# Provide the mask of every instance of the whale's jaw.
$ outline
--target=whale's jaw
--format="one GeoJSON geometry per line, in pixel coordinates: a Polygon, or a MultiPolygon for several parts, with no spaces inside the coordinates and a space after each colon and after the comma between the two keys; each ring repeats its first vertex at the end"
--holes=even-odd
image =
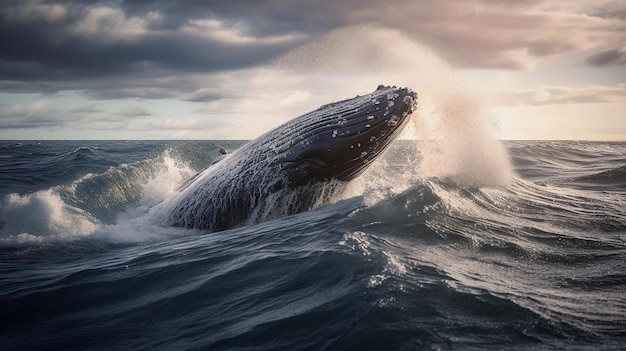
{"type": "Polygon", "coordinates": [[[368,166],[397,136],[407,122],[417,103],[417,94],[408,88],[402,88],[379,86],[376,91],[369,94],[326,105],[310,113],[298,117],[298,119],[310,119],[315,128],[310,128],[309,132],[290,148],[289,154],[285,159],[284,168],[292,186],[304,185],[309,183],[334,179],[345,181],[352,179],[362,173],[368,166]]]}

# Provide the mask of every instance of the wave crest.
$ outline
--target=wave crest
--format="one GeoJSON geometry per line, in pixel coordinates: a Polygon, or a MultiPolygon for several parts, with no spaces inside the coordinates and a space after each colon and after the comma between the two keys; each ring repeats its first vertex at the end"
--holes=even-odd
{"type": "MultiPolygon", "coordinates": [[[[90,173],[79,178],[69,185],[55,186],[28,194],[11,193],[5,196],[0,207],[0,245],[16,245],[78,239],[98,233],[107,226],[116,225],[120,216],[129,217],[139,217],[137,225],[142,226],[142,214],[146,214],[151,207],[160,202],[194,172],[188,165],[177,160],[167,150],[157,157],[131,164],[123,164],[109,168],[106,172],[99,174],[90,173]],[[124,216],[127,211],[133,213],[124,216]]],[[[142,235],[130,229],[129,238],[135,234],[142,235]]],[[[107,228],[106,233],[114,233],[115,229],[107,228]]],[[[79,149],[75,152],[87,152],[79,149]]],[[[125,224],[124,230],[129,230],[125,224]]]]}

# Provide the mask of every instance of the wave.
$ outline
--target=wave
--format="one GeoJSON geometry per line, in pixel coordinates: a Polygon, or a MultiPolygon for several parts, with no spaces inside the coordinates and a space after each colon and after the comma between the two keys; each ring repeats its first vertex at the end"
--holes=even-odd
{"type": "MultiPolygon", "coordinates": [[[[413,142],[395,144],[385,156],[329,204],[303,213],[216,233],[158,226],[152,219],[152,210],[195,170],[187,161],[206,155],[204,151],[192,155],[173,147],[143,161],[119,164],[104,171],[82,176],[70,183],[26,194],[11,193],[3,202],[0,254],[6,267],[3,303],[10,345],[43,345],[61,348],[88,335],[99,335],[88,343],[105,348],[135,348],[138,343],[147,348],[242,348],[287,349],[422,348],[440,346],[455,348],[482,348],[486,345],[508,348],[623,348],[626,307],[623,297],[626,218],[623,208],[623,193],[607,186],[612,191],[591,191],[570,186],[562,175],[537,181],[516,175],[503,187],[461,185],[449,177],[424,177],[419,168],[422,156],[413,142]],[[18,221],[31,213],[37,214],[33,219],[18,221]],[[43,334],[32,324],[46,327],[43,334]],[[53,257],[56,265],[45,265],[53,257]]],[[[618,161],[600,167],[620,168],[618,161]]]]}
{"type": "MultiPolygon", "coordinates": [[[[158,157],[130,164],[123,164],[112,167],[100,174],[87,173],[67,185],[59,185],[27,194],[11,193],[6,195],[0,206],[2,216],[0,220],[0,242],[5,245],[39,243],[80,238],[103,232],[109,226],[117,223],[121,216],[140,217],[134,221],[145,221],[141,215],[172,192],[187,178],[196,172],[184,163],[173,158],[167,150],[158,157]]],[[[61,163],[68,159],[89,158],[94,154],[87,148],[79,148],[71,152],[57,156],[61,163]]],[[[64,166],[48,159],[46,165],[64,166]]]]}
{"type": "Polygon", "coordinates": [[[609,170],[599,172],[588,175],[575,178],[574,181],[586,183],[596,187],[599,185],[606,188],[607,185],[613,188],[626,189],[626,165],[622,165],[624,166],[609,169],[609,170]]]}
{"type": "Polygon", "coordinates": [[[516,172],[525,179],[542,181],[549,180],[553,182],[575,180],[589,175],[590,171],[597,171],[598,167],[611,167],[600,172],[608,171],[618,165],[623,165],[623,144],[618,142],[596,142],[574,141],[567,142],[551,141],[516,141],[508,143],[508,152],[515,166],[516,172]]]}
{"type": "MultiPolygon", "coordinates": [[[[587,342],[600,339],[605,335],[620,335],[625,322],[626,305],[614,286],[623,284],[626,279],[623,269],[616,267],[615,257],[625,254],[626,242],[622,235],[626,228],[626,217],[619,208],[621,201],[619,197],[589,198],[583,192],[565,193],[560,189],[541,186],[516,178],[509,188],[476,189],[459,187],[447,181],[429,179],[412,186],[403,193],[353,213],[347,223],[350,232],[344,237],[344,243],[353,250],[369,257],[377,257],[384,262],[380,273],[373,275],[371,284],[417,291],[428,285],[439,285],[444,281],[448,289],[480,301],[490,300],[489,304],[505,305],[503,315],[495,314],[497,318],[506,318],[507,313],[522,315],[530,312],[546,323],[545,327],[567,337],[578,338],[585,334],[587,342]],[[589,287],[603,296],[602,300],[590,299],[588,292],[580,287],[589,287]]],[[[406,308],[412,308],[415,300],[406,300],[406,308]]]]}
{"type": "Polygon", "coordinates": [[[77,179],[89,173],[105,172],[107,168],[116,166],[123,160],[123,156],[118,159],[112,156],[111,150],[99,146],[93,142],[82,142],[85,146],[76,146],[74,142],[50,142],[20,143],[1,146],[1,151],[9,157],[0,160],[0,166],[4,171],[1,176],[0,196],[5,196],[11,193],[18,193],[23,194],[47,189],[60,185],[69,185],[77,179]]]}
{"type": "MultiPolygon", "coordinates": [[[[617,232],[623,229],[624,219],[615,193],[588,193],[553,185],[514,178],[508,186],[484,187],[468,185],[457,177],[444,174],[440,177],[424,178],[424,172],[419,168],[425,158],[433,155],[428,150],[425,156],[420,152],[425,144],[411,141],[399,141],[358,179],[350,183],[341,192],[331,191],[316,207],[351,198],[358,198],[367,207],[372,207],[386,216],[373,216],[389,226],[396,219],[400,223],[422,211],[438,211],[445,202],[438,200],[442,196],[453,198],[461,205],[457,211],[474,211],[466,215],[468,222],[478,217],[499,226],[522,227],[538,222],[546,223],[543,231],[547,233],[559,232],[568,228],[598,232],[617,232]],[[393,206],[387,209],[394,201],[403,202],[404,210],[393,206]],[[408,208],[416,213],[407,213],[408,208]],[[548,213],[550,220],[543,218],[548,213]],[[408,188],[414,192],[405,193],[408,188]]],[[[105,229],[113,233],[116,226],[159,224],[149,212],[170,195],[176,192],[179,185],[197,171],[190,164],[202,168],[211,163],[224,143],[210,143],[201,147],[190,143],[170,143],[158,156],[130,163],[123,163],[112,166],[100,173],[85,173],[66,185],[57,185],[23,195],[13,192],[5,196],[0,207],[2,213],[0,231],[3,243],[35,242],[44,240],[79,238],[101,233],[105,229]]],[[[68,152],[58,153],[45,163],[63,167],[59,160],[78,158],[91,158],[99,152],[111,153],[106,162],[92,161],[98,164],[116,163],[117,159],[127,158],[125,152],[107,150],[93,145],[89,147],[77,147],[68,152]]],[[[529,161],[541,154],[556,152],[567,154],[563,145],[541,144],[535,147],[526,143],[513,143],[510,147],[515,157],[529,161]]],[[[622,167],[577,181],[600,182],[605,178],[618,183],[625,172],[622,167]]],[[[604,150],[605,157],[615,157],[615,151],[604,150]]],[[[241,142],[228,146],[235,149],[241,142]]],[[[500,167],[494,167],[493,172],[500,172],[500,167]]]]}

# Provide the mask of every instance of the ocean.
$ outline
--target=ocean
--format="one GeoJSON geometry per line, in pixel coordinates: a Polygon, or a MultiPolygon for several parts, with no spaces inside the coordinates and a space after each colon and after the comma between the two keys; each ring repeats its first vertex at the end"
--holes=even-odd
{"type": "Polygon", "coordinates": [[[539,141],[503,141],[510,165],[487,164],[469,178],[474,161],[447,174],[426,172],[433,162],[433,145],[424,141],[397,140],[376,163],[328,204],[298,214],[215,233],[161,225],[153,209],[177,190],[184,181],[217,160],[220,147],[232,153],[244,141],[0,141],[0,350],[560,350],[626,350],[626,142],[539,141]],[[501,179],[505,167],[510,167],[504,183],[501,179]]]}

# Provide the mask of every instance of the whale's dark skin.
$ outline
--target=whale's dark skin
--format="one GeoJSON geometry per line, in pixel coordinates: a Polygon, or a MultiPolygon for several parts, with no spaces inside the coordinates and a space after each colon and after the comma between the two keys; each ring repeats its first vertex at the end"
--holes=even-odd
{"type": "Polygon", "coordinates": [[[302,212],[324,203],[323,197],[335,187],[358,176],[394,140],[408,120],[417,103],[417,96],[411,89],[379,86],[373,93],[325,105],[313,111],[295,118],[250,142],[199,174],[179,193],[162,204],[159,216],[169,225],[218,231],[302,212]]]}

